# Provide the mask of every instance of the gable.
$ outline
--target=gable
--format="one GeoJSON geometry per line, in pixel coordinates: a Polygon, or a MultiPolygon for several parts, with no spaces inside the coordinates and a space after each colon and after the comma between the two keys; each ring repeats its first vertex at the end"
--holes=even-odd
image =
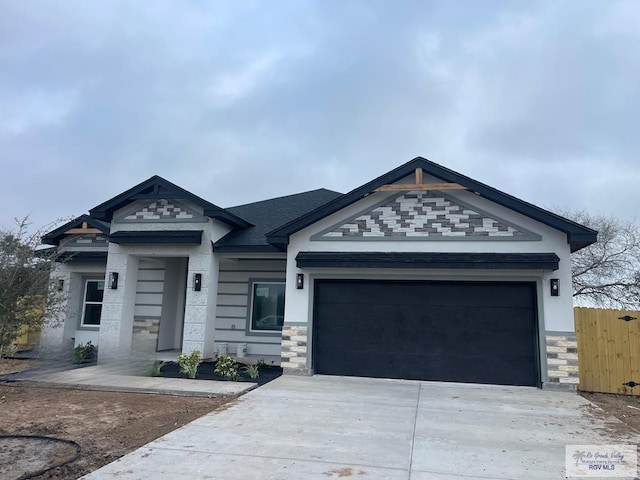
{"type": "Polygon", "coordinates": [[[472,206],[445,193],[437,191],[407,191],[387,198],[375,206],[323,231],[313,236],[312,240],[464,240],[541,240],[540,236],[512,223],[472,206]]]}
{"type": "MultiPolygon", "coordinates": [[[[161,201],[171,203],[181,200],[197,206],[202,212],[203,216],[217,219],[227,224],[233,228],[246,228],[252,226],[249,222],[233,214],[156,175],[90,210],[90,216],[96,219],[110,222],[117,212],[131,206],[138,207],[137,201],[147,202],[142,208],[149,207],[148,211],[140,211],[142,217],[152,217],[163,209],[161,204],[150,207],[154,202],[161,201]]],[[[132,211],[127,210],[130,214],[138,211],[137,209],[132,211]]],[[[162,211],[161,219],[166,211],[162,211]]],[[[159,219],[149,218],[154,221],[159,219]]]]}
{"type": "Polygon", "coordinates": [[[487,200],[544,224],[565,234],[571,253],[597,241],[597,232],[577,223],[524,201],[442,166],[421,157],[417,157],[405,164],[365,184],[313,211],[278,228],[267,233],[267,241],[285,250],[291,235],[355,203],[374,192],[404,189],[409,190],[439,190],[462,189],[467,190],[487,200]],[[407,185],[399,187],[393,184],[415,172],[415,189],[407,185]],[[421,185],[423,172],[443,183],[421,185]]]}
{"type": "Polygon", "coordinates": [[[70,221],[50,232],[49,232],[42,237],[42,242],[46,244],[57,245],[64,243],[68,245],[84,246],[107,245],[110,231],[110,224],[97,220],[86,215],[83,215],[70,221]]]}
{"type": "Polygon", "coordinates": [[[108,236],[103,234],[93,233],[86,234],[77,234],[69,236],[68,238],[61,241],[61,246],[67,249],[99,248],[108,248],[108,236]]]}
{"type": "Polygon", "coordinates": [[[205,217],[196,211],[196,209],[179,200],[159,198],[149,201],[138,201],[114,215],[117,222],[174,222],[178,221],[199,222],[207,221],[205,217]]]}

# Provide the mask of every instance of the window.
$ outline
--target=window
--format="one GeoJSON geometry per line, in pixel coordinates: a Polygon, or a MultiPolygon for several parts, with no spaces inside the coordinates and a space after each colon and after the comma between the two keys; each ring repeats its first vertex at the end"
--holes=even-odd
{"type": "Polygon", "coordinates": [[[252,286],[251,321],[251,330],[258,331],[281,331],[284,318],[284,305],[285,283],[276,282],[254,282],[252,286]]]}
{"type": "Polygon", "coordinates": [[[104,280],[86,280],[83,301],[83,306],[81,326],[96,327],[100,325],[100,321],[104,289],[105,284],[104,280]]]}

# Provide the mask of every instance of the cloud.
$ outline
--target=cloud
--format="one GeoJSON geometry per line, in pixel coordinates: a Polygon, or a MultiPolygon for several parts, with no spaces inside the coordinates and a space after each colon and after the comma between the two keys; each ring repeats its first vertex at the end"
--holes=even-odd
{"type": "Polygon", "coordinates": [[[0,2],[0,161],[13,180],[1,191],[5,207],[0,222],[33,211],[39,224],[61,215],[81,213],[156,173],[218,204],[228,206],[319,187],[348,191],[419,154],[539,205],[588,208],[634,216],[630,193],[640,172],[636,159],[640,150],[635,128],[640,119],[640,56],[637,49],[640,8],[636,2],[554,2],[398,2],[370,1],[328,2],[156,2],[152,5],[119,1],[0,2]]]}

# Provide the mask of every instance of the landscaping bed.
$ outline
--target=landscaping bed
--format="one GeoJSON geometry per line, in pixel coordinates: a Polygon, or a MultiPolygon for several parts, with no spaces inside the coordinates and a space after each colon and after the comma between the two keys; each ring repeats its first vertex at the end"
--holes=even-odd
{"type": "MultiPolygon", "coordinates": [[[[255,383],[258,385],[262,385],[282,375],[282,368],[275,366],[264,366],[259,369],[259,376],[256,378],[251,378],[245,370],[243,364],[238,364],[238,373],[239,377],[237,381],[255,383]]],[[[214,372],[216,367],[216,361],[205,361],[198,365],[196,380],[229,381],[226,377],[219,375],[214,372]]],[[[185,374],[180,372],[180,368],[177,362],[165,362],[160,369],[159,376],[170,378],[190,378],[185,374]]]]}

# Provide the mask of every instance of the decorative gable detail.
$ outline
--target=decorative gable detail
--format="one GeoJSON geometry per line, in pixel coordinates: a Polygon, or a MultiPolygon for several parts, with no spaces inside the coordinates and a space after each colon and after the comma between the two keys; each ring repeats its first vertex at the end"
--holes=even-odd
{"type": "Polygon", "coordinates": [[[374,240],[378,239],[403,240],[453,240],[457,239],[478,240],[540,240],[541,237],[513,224],[482,211],[444,193],[431,191],[410,191],[386,200],[377,206],[323,232],[312,237],[312,240],[374,240]]]}
{"type": "Polygon", "coordinates": [[[101,234],[85,234],[83,235],[73,235],[69,240],[65,242],[64,246],[67,248],[100,247],[108,247],[108,240],[106,236],[101,234]]]}
{"type": "Polygon", "coordinates": [[[141,208],[139,204],[134,210],[124,214],[117,221],[135,222],[144,221],[160,222],[165,221],[195,221],[193,222],[203,221],[203,217],[189,209],[177,201],[164,199],[158,199],[141,208]]]}

